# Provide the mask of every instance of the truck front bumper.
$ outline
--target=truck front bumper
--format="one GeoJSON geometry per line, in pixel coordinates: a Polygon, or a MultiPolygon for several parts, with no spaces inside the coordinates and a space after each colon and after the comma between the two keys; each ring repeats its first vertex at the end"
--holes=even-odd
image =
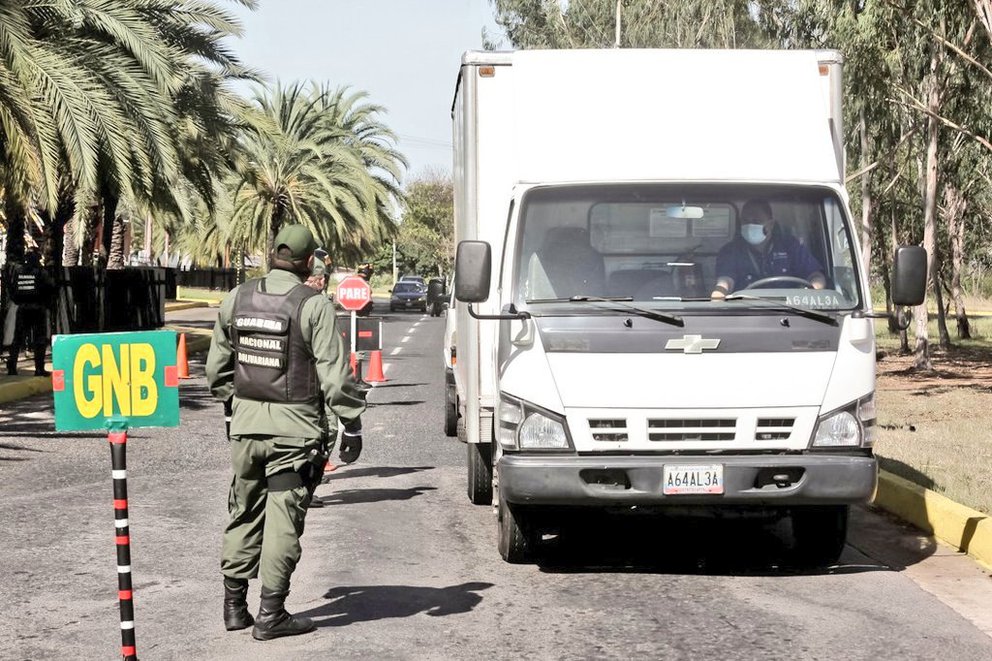
{"type": "Polygon", "coordinates": [[[498,462],[499,490],[508,503],[534,505],[591,506],[644,505],[773,506],[865,503],[873,497],[877,484],[877,463],[873,457],[823,454],[722,456],[560,456],[504,454],[498,462]],[[663,494],[663,469],[665,464],[719,464],[723,466],[724,494],[663,494]]]}

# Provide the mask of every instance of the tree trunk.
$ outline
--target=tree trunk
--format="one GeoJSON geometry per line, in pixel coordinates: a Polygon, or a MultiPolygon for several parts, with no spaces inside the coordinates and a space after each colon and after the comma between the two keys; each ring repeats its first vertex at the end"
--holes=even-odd
{"type": "Polygon", "coordinates": [[[79,265],[80,259],[80,249],[78,237],[79,233],[79,220],[74,213],[67,221],[63,229],[63,242],[62,265],[68,267],[74,267],[79,265]]]}
{"type": "Polygon", "coordinates": [[[7,231],[6,256],[6,264],[22,263],[26,248],[24,238],[26,227],[27,211],[25,206],[16,195],[7,194],[4,201],[7,231]]]}
{"type": "Polygon", "coordinates": [[[101,253],[104,256],[106,268],[110,268],[111,252],[113,248],[114,238],[117,232],[119,196],[111,193],[104,193],[103,200],[102,228],[103,226],[101,253]]]}
{"type": "Polygon", "coordinates": [[[285,210],[280,206],[276,206],[273,210],[270,223],[269,235],[267,239],[267,249],[265,263],[266,263],[265,270],[268,270],[269,259],[273,255],[275,248],[274,242],[276,236],[282,227],[285,219],[285,210]]]}
{"type": "Polygon", "coordinates": [[[937,320],[939,340],[939,344],[942,349],[946,350],[951,347],[951,343],[946,321],[946,310],[943,304],[943,280],[940,267],[940,254],[935,256],[934,279],[934,291],[937,308],[937,320]]]}
{"type": "Polygon", "coordinates": [[[56,267],[62,267],[67,233],[67,226],[71,225],[71,221],[75,213],[76,205],[74,196],[71,192],[63,190],[60,195],[55,214],[51,221],[50,239],[46,264],[56,267]]]}
{"type": "MultiPolygon", "coordinates": [[[[871,279],[871,266],[872,244],[873,237],[872,226],[873,200],[870,187],[871,173],[869,172],[861,176],[861,220],[862,260],[866,276],[871,279]]],[[[871,145],[864,115],[863,107],[859,112],[859,128],[861,151],[861,164],[864,168],[870,163],[871,145]]]]}
{"type": "Polygon", "coordinates": [[[110,245],[107,266],[108,270],[122,270],[125,266],[125,238],[127,227],[127,210],[123,208],[121,213],[116,213],[112,220],[110,245]]]}
{"type": "MultiPolygon", "coordinates": [[[[940,114],[941,93],[938,75],[940,70],[941,50],[935,49],[931,59],[928,81],[928,91],[927,108],[932,113],[927,119],[927,149],[925,179],[924,210],[924,231],[923,246],[927,251],[927,277],[928,287],[932,289],[935,285],[936,233],[936,216],[938,177],[939,121],[934,117],[940,114]]],[[[933,370],[929,339],[927,301],[925,301],[914,310],[916,338],[914,367],[918,370],[927,371],[933,370]]]]}
{"type": "MultiPolygon", "coordinates": [[[[903,328],[898,328],[897,321],[900,317],[903,311],[902,306],[898,306],[892,305],[888,322],[890,332],[898,333],[900,343],[899,354],[906,355],[910,353],[907,329],[903,328]]],[[[891,212],[891,231],[892,255],[900,244],[896,218],[896,212],[893,208],[891,212]]],[[[888,260],[886,260],[886,281],[889,285],[887,292],[888,301],[887,304],[887,312],[889,308],[888,302],[891,302],[891,296],[889,278],[888,260]]]]}
{"type": "Polygon", "coordinates": [[[78,265],[83,266],[93,266],[94,253],[97,248],[98,233],[101,223],[101,207],[99,201],[93,201],[83,212],[82,221],[76,228],[81,229],[83,235],[81,239],[77,239],[77,243],[80,247],[78,265]]]}
{"type": "Polygon", "coordinates": [[[951,270],[950,295],[955,307],[955,313],[958,339],[970,339],[970,325],[965,308],[961,281],[964,264],[965,215],[967,211],[967,200],[958,188],[949,183],[945,189],[944,197],[947,214],[948,230],[951,246],[951,270]]]}

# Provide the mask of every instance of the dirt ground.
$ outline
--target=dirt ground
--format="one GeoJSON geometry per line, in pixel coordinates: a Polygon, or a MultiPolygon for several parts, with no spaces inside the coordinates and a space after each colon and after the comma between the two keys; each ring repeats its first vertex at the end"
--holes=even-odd
{"type": "Polygon", "coordinates": [[[932,359],[935,370],[928,372],[914,370],[914,358],[912,354],[904,356],[892,351],[882,351],[877,374],[878,387],[885,390],[922,392],[933,391],[944,391],[956,388],[970,388],[992,393],[992,349],[973,347],[952,346],[948,351],[938,347],[933,350],[932,359]]]}
{"type": "Polygon", "coordinates": [[[992,349],[984,346],[955,347],[948,350],[936,348],[933,353],[934,371],[923,372],[913,369],[913,355],[903,356],[889,350],[880,352],[876,393],[879,428],[879,436],[875,448],[882,467],[986,513],[992,513],[992,349]]]}

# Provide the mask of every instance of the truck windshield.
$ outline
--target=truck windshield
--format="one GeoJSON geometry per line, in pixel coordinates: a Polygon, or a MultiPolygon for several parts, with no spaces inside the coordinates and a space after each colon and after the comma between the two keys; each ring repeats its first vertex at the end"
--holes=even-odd
{"type": "Polygon", "coordinates": [[[531,189],[523,198],[517,236],[514,301],[520,307],[569,304],[582,298],[621,297],[644,307],[714,310],[718,304],[723,309],[769,309],[768,300],[811,310],[838,311],[860,308],[863,302],[849,224],[840,201],[830,188],[815,186],[776,186],[752,184],[640,184],[550,186],[531,189]],[[715,291],[726,296],[725,301],[711,297],[715,291]]]}

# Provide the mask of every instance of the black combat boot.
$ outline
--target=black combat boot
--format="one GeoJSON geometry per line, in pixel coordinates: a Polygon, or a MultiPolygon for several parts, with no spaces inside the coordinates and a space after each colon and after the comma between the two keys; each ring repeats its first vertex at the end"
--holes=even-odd
{"type": "Polygon", "coordinates": [[[224,615],[225,627],[228,631],[241,630],[253,625],[254,620],[248,609],[246,598],[248,587],[248,579],[237,579],[225,577],[224,582],[225,593],[224,602],[224,615]]]}
{"type": "Polygon", "coordinates": [[[308,618],[295,616],[287,612],[284,607],[285,600],[289,593],[288,590],[280,592],[271,590],[263,586],[261,590],[261,604],[252,633],[253,638],[257,640],[268,640],[280,637],[297,635],[311,632],[315,630],[315,624],[308,618]]]}
{"type": "Polygon", "coordinates": [[[51,372],[45,369],[45,360],[46,356],[44,347],[36,349],[34,357],[35,369],[34,376],[51,376],[51,372]]]}

